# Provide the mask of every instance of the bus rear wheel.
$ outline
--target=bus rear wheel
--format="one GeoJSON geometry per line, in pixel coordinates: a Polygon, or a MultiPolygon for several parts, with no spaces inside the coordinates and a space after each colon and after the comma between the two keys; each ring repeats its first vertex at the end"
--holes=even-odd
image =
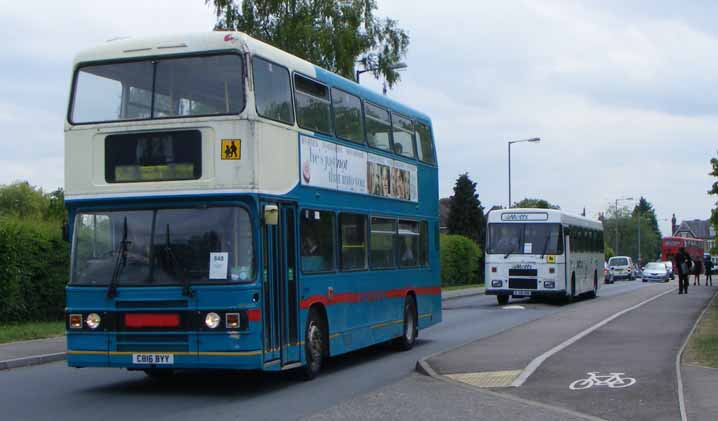
{"type": "Polygon", "coordinates": [[[312,308],[308,315],[305,333],[305,350],[306,362],[301,372],[303,380],[311,380],[315,378],[321,370],[325,354],[327,337],[326,333],[324,320],[320,315],[316,308],[312,308]]]}
{"type": "Polygon", "coordinates": [[[408,295],[405,300],[404,306],[403,327],[403,335],[396,339],[395,343],[398,349],[405,351],[405,350],[409,350],[414,346],[418,331],[417,305],[415,299],[412,295],[408,295]]]}
{"type": "Polygon", "coordinates": [[[509,301],[509,295],[497,295],[497,301],[499,305],[507,305],[509,301]]]}

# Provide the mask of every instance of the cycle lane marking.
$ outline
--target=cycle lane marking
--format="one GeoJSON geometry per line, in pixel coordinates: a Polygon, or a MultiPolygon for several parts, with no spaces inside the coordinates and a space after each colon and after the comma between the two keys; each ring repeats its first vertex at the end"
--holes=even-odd
{"type": "Polygon", "coordinates": [[[630,377],[621,377],[626,373],[616,372],[611,372],[607,375],[600,375],[600,372],[587,372],[588,378],[576,380],[569,385],[569,389],[575,391],[586,390],[595,387],[606,387],[614,389],[617,388],[623,388],[632,386],[637,383],[637,379],[630,377]]]}
{"type": "Polygon", "coordinates": [[[528,379],[547,359],[578,341],[588,335],[606,325],[616,319],[661,297],[670,293],[675,292],[676,288],[672,288],[667,290],[630,307],[620,311],[570,338],[558,345],[535,358],[523,369],[521,373],[511,384],[512,387],[521,387],[528,379]]]}

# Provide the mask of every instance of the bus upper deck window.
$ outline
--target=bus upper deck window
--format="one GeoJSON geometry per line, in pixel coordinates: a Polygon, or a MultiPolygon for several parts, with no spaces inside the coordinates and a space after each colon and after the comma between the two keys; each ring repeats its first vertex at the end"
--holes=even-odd
{"type": "Polygon", "coordinates": [[[364,105],[365,112],[367,137],[369,145],[381,149],[389,151],[391,148],[391,143],[390,139],[391,133],[391,124],[389,112],[372,104],[366,103],[364,105]]]}

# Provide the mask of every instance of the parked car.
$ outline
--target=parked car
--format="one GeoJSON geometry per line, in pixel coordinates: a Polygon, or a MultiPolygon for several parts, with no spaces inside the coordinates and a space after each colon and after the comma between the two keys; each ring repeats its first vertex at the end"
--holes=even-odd
{"type": "Polygon", "coordinates": [[[635,277],[634,272],[634,266],[631,257],[627,256],[615,256],[610,258],[608,262],[609,274],[609,278],[611,283],[621,279],[634,280],[635,277]]]}
{"type": "Polygon", "coordinates": [[[670,275],[667,267],[664,262],[651,262],[646,265],[644,269],[642,278],[643,282],[668,282],[670,279],[670,275]]]}
{"type": "Polygon", "coordinates": [[[671,279],[675,279],[675,275],[673,267],[673,262],[671,261],[663,261],[662,263],[665,265],[668,271],[669,275],[671,279]]]}

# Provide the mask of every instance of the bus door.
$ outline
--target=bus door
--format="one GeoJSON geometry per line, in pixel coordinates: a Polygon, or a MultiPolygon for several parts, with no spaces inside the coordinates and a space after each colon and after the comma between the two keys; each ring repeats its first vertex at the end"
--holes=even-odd
{"type": "Polygon", "coordinates": [[[263,311],[265,315],[264,322],[264,364],[273,363],[286,364],[299,361],[298,339],[298,306],[296,256],[296,209],[294,205],[271,203],[264,203],[263,248],[263,311]]]}

